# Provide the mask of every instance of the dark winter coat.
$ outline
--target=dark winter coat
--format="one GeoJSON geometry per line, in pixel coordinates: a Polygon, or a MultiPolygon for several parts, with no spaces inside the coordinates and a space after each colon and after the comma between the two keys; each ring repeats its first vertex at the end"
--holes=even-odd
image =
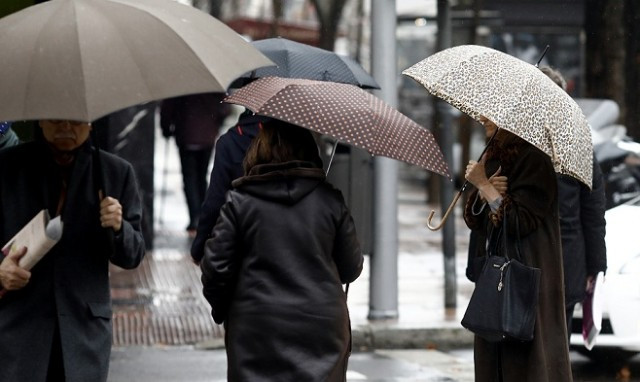
{"type": "MultiPolygon", "coordinates": [[[[109,278],[109,262],[124,268],[135,268],[143,258],[145,246],[141,232],[141,204],[132,166],[123,160],[107,153],[102,153],[106,189],[111,196],[119,200],[123,208],[122,230],[115,235],[115,251],[110,256],[105,250],[105,229],[99,225],[99,204],[93,181],[91,146],[85,144],[79,150],[72,168],[62,218],[64,225],[62,238],[33,269],[29,283],[22,289],[8,292],[0,301],[0,381],[45,381],[56,321],[59,327],[64,364],[67,381],[104,381],[107,377],[112,339],[112,315],[109,278]]],[[[41,210],[47,208],[54,217],[61,186],[60,167],[55,163],[49,148],[42,140],[8,148],[0,152],[0,242],[5,243],[41,210]]]]}
{"type": "Polygon", "coordinates": [[[566,382],[572,380],[568,349],[564,302],[562,257],[559,224],[556,174],[548,155],[521,140],[499,151],[489,151],[486,169],[489,176],[502,166],[501,175],[508,176],[508,189],[501,206],[496,214],[489,214],[490,209],[487,205],[479,216],[471,214],[471,206],[478,192],[474,190],[465,209],[465,219],[474,236],[470,251],[477,256],[484,256],[486,238],[492,226],[501,224],[503,216],[507,213],[508,237],[516,237],[516,214],[519,222],[522,249],[531,259],[531,265],[541,269],[541,278],[534,336],[532,342],[518,342],[492,343],[476,336],[474,349],[475,377],[476,382],[495,382],[498,356],[500,357],[504,382],[566,382]]]}
{"type": "Polygon", "coordinates": [[[230,112],[230,105],[221,101],[225,98],[223,93],[204,93],[171,98],[163,101],[161,105],[161,117],[160,122],[164,137],[175,136],[177,147],[193,150],[213,147],[220,127],[230,112]]]}
{"type": "Polygon", "coordinates": [[[324,171],[306,162],[288,162],[283,164],[255,166],[251,175],[234,181],[235,189],[229,193],[229,200],[223,207],[211,239],[207,241],[201,268],[204,295],[212,306],[212,315],[217,323],[225,322],[228,363],[228,379],[232,381],[344,381],[350,338],[348,311],[342,284],[354,281],[361,273],[363,261],[353,221],[340,192],[325,181],[324,171]]]}
{"type": "Polygon", "coordinates": [[[606,200],[603,176],[600,167],[594,157],[593,168],[593,186],[591,190],[585,185],[574,178],[566,175],[560,175],[558,179],[560,223],[564,263],[565,291],[565,301],[567,306],[572,306],[584,299],[587,276],[594,276],[601,271],[605,272],[607,267],[605,237],[605,220],[606,200]]]}
{"type": "Polygon", "coordinates": [[[232,187],[232,181],[244,175],[243,162],[246,152],[254,137],[259,133],[259,123],[268,119],[261,116],[251,115],[247,113],[240,116],[237,124],[220,137],[216,143],[213,167],[205,199],[202,205],[198,222],[197,233],[193,241],[191,249],[191,256],[197,263],[201,260],[204,254],[205,241],[211,237],[212,230],[218,218],[221,208],[225,201],[226,194],[232,187]]]}

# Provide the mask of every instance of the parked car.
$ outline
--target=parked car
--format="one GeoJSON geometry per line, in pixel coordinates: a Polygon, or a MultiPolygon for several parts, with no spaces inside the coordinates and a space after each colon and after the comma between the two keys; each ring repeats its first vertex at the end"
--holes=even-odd
{"type": "Polygon", "coordinates": [[[594,348],[590,351],[585,348],[582,333],[582,316],[580,308],[576,308],[570,342],[572,348],[593,359],[610,361],[628,358],[640,352],[640,232],[637,228],[640,224],[640,196],[606,211],[606,235],[607,259],[608,267],[603,285],[603,317],[601,330],[596,339],[594,348]]]}

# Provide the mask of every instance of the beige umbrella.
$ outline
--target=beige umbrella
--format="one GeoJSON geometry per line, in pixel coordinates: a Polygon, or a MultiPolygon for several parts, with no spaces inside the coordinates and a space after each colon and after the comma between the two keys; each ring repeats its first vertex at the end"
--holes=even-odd
{"type": "Polygon", "coordinates": [[[404,161],[450,178],[447,165],[437,144],[431,133],[380,99],[354,85],[331,82],[273,77],[263,77],[237,90],[224,101],[241,105],[258,114],[285,121],[335,138],[366,150],[371,154],[384,156],[404,161]]]}
{"type": "Polygon", "coordinates": [[[120,109],[149,101],[191,93],[224,92],[233,80],[244,73],[273,63],[234,31],[210,15],[191,7],[169,0],[53,0],[27,8],[0,19],[0,120],[59,119],[90,121],[120,109]]]}
{"type": "MultiPolygon", "coordinates": [[[[592,184],[592,142],[589,124],[577,103],[564,91],[535,66],[509,55],[487,47],[472,45],[462,45],[441,51],[419,62],[402,72],[420,83],[432,94],[442,99],[477,120],[481,115],[494,122],[498,127],[512,132],[549,155],[557,172],[575,177],[590,188],[592,184]]],[[[445,220],[458,198],[457,196],[445,215],[445,220]]]]}
{"type": "Polygon", "coordinates": [[[509,55],[490,48],[472,45],[463,45],[441,51],[421,61],[402,72],[420,83],[432,94],[444,100],[476,120],[483,115],[498,126],[515,134],[547,153],[552,159],[556,171],[576,178],[590,187],[592,183],[592,140],[588,121],[575,101],[535,66],[509,55]]]}

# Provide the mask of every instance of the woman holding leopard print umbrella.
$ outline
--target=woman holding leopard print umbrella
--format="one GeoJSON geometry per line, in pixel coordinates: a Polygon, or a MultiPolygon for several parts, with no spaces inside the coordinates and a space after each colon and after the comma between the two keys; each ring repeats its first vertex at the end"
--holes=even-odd
{"type": "Polygon", "coordinates": [[[486,243],[493,229],[502,226],[502,221],[506,218],[508,235],[512,237],[519,231],[521,251],[529,254],[531,263],[526,264],[541,269],[541,276],[534,337],[530,342],[511,341],[503,342],[490,342],[476,335],[474,346],[475,380],[480,382],[515,381],[565,382],[572,380],[565,321],[562,257],[559,224],[556,174],[549,156],[511,132],[499,128],[491,121],[481,116],[488,137],[495,136],[480,162],[470,161],[466,169],[465,177],[475,188],[471,194],[465,209],[464,217],[474,240],[469,249],[470,259],[486,255],[486,243]]]}

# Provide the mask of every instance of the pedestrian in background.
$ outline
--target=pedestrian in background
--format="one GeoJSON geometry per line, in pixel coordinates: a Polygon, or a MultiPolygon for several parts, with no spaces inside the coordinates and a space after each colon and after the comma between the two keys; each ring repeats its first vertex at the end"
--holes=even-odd
{"type": "Polygon", "coordinates": [[[43,134],[35,140],[0,151],[0,242],[4,245],[41,210],[47,209],[51,216],[60,216],[64,224],[61,240],[29,271],[19,267],[18,261],[30,248],[0,254],[0,284],[7,292],[0,300],[0,381],[103,381],[107,379],[112,341],[112,311],[109,278],[109,262],[126,269],[134,268],[142,261],[145,249],[141,228],[141,203],[133,168],[129,163],[103,151],[101,160],[105,188],[111,194],[100,199],[94,176],[96,163],[93,150],[88,140],[92,125],[84,122],[57,120],[43,120],[39,122],[43,134]],[[106,230],[113,231],[113,245],[105,245],[107,237],[106,230]]]}
{"type": "MultiPolygon", "coordinates": [[[[537,148],[507,130],[499,129],[481,161],[470,161],[466,168],[465,179],[475,187],[465,207],[464,220],[475,236],[474,244],[470,249],[473,258],[486,256],[486,244],[493,230],[500,229],[506,218],[508,236],[514,238],[519,231],[521,251],[531,256],[531,263],[526,265],[542,269],[533,341],[518,341],[490,342],[476,335],[474,345],[475,381],[480,382],[571,382],[572,378],[568,347],[564,305],[562,257],[559,227],[557,181],[554,169],[549,157],[537,148]],[[496,174],[506,177],[507,185],[496,186],[495,181],[500,179],[496,174]],[[490,180],[493,173],[494,183],[490,180]]],[[[498,128],[493,122],[480,116],[488,138],[492,136],[498,128]]]]}
{"type": "MultiPolygon", "coordinates": [[[[606,208],[606,198],[602,171],[594,155],[593,160],[593,180],[591,189],[574,178],[566,175],[558,174],[558,190],[560,222],[564,265],[565,299],[568,334],[570,336],[575,305],[583,301],[588,290],[592,290],[596,276],[600,271],[605,272],[607,267],[605,238],[606,230],[605,214],[606,208]]],[[[566,92],[566,82],[560,72],[552,68],[544,66],[539,69],[566,92]]]]}
{"type": "Polygon", "coordinates": [[[0,150],[4,148],[13,146],[19,144],[20,140],[11,127],[11,122],[0,121],[0,150]]]}
{"type": "Polygon", "coordinates": [[[196,235],[191,246],[191,255],[194,262],[199,265],[204,253],[205,241],[210,238],[214,226],[218,218],[221,208],[225,201],[227,192],[232,189],[232,181],[244,175],[243,163],[246,153],[251,143],[258,133],[263,123],[268,122],[270,118],[254,114],[247,110],[240,115],[236,124],[218,139],[215,146],[214,162],[206,195],[200,211],[196,235]]]}
{"type": "Polygon", "coordinates": [[[221,102],[224,98],[224,93],[204,93],[202,94],[188,95],[164,100],[161,104],[161,125],[163,136],[167,138],[174,136],[179,151],[183,181],[183,187],[189,214],[189,223],[186,229],[191,237],[195,237],[201,205],[205,199],[207,189],[208,167],[219,130],[226,118],[230,113],[230,105],[221,102]]]}
{"type": "Polygon", "coordinates": [[[210,239],[206,241],[205,254],[201,264],[204,295],[211,305],[214,322],[225,324],[225,340],[228,363],[228,380],[235,381],[345,381],[350,347],[350,325],[345,293],[341,285],[352,282],[361,274],[363,262],[353,220],[340,192],[326,181],[318,149],[311,133],[307,130],[273,120],[265,124],[248,150],[245,161],[245,176],[235,180],[210,239]]]}

